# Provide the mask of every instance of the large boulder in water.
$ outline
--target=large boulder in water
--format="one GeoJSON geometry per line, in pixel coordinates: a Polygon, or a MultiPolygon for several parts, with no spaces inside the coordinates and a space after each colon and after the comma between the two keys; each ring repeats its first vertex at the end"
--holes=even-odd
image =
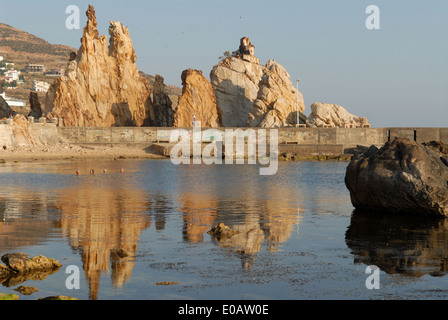
{"type": "Polygon", "coordinates": [[[397,213],[404,213],[414,215],[425,215],[448,216],[448,154],[442,152],[444,148],[437,147],[441,143],[421,144],[405,139],[397,139],[387,143],[380,149],[373,146],[366,151],[355,156],[347,168],[345,183],[350,192],[352,204],[357,209],[361,211],[369,211],[397,213]]]}

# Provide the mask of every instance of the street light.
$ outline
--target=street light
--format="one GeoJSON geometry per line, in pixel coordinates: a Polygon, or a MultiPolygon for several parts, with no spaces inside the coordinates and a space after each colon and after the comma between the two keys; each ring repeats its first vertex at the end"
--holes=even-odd
{"type": "Polygon", "coordinates": [[[299,101],[299,87],[300,79],[298,79],[297,82],[297,127],[300,127],[300,123],[299,108],[300,110],[299,101]]]}

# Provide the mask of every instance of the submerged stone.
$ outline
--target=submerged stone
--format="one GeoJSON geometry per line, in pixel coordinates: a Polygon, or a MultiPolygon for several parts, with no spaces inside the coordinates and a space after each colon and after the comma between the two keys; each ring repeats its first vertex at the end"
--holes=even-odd
{"type": "Polygon", "coordinates": [[[56,260],[42,256],[34,257],[30,259],[27,254],[21,253],[15,253],[3,255],[1,259],[6,265],[0,265],[0,284],[9,287],[18,285],[29,280],[44,280],[49,275],[57,272],[62,265],[56,260]]]}
{"type": "Polygon", "coordinates": [[[241,233],[238,231],[236,231],[227,226],[223,223],[220,223],[216,225],[207,233],[211,235],[212,235],[219,241],[230,238],[235,235],[241,233]]]}
{"type": "Polygon", "coordinates": [[[21,286],[15,289],[14,290],[21,293],[23,295],[27,295],[27,296],[39,291],[38,288],[34,287],[25,286],[21,286]]]}

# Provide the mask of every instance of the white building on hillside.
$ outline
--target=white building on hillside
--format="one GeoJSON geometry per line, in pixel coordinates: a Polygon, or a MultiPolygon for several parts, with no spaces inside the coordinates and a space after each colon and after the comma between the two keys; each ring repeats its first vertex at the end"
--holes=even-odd
{"type": "Polygon", "coordinates": [[[19,79],[19,75],[20,77],[21,72],[16,70],[9,70],[5,72],[5,76],[11,78],[12,81],[18,81],[19,79]]]}
{"type": "Polygon", "coordinates": [[[26,106],[26,102],[22,100],[17,99],[9,97],[6,96],[5,93],[1,93],[0,95],[6,102],[9,106],[10,107],[24,107],[26,106]]]}
{"type": "Polygon", "coordinates": [[[4,60],[3,56],[0,56],[0,61],[3,61],[4,60]]]}
{"type": "Polygon", "coordinates": [[[49,90],[50,84],[48,82],[40,81],[33,81],[33,84],[32,91],[39,92],[47,92],[49,90]]]}

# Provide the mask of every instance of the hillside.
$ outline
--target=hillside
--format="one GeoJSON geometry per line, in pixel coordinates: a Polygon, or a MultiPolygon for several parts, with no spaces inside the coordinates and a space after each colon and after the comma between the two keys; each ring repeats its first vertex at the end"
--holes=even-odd
{"type": "Polygon", "coordinates": [[[69,56],[70,52],[78,50],[68,46],[56,44],[51,44],[43,39],[24,31],[15,28],[5,24],[0,23],[0,54],[6,59],[14,62],[18,68],[23,68],[27,63],[36,64],[45,64],[47,68],[60,67],[65,67],[69,56]]]}

